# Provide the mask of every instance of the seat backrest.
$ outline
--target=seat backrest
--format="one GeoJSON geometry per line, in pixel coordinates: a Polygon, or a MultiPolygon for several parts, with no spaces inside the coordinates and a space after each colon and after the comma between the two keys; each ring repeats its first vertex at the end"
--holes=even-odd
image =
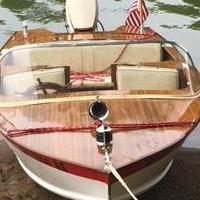
{"type": "Polygon", "coordinates": [[[123,53],[118,59],[117,63],[134,65],[142,62],[157,62],[161,61],[163,56],[162,53],[162,49],[161,44],[157,43],[143,43],[141,44],[129,44],[126,48],[123,53]]]}
{"type": "Polygon", "coordinates": [[[69,66],[73,67],[73,71],[78,71],[81,69],[82,61],[81,56],[82,58],[82,52],[80,47],[75,47],[71,46],[73,47],[53,47],[39,48],[35,48],[31,49],[30,56],[30,61],[35,67],[40,66],[46,66],[50,67],[61,66],[69,66]]]}
{"type": "Polygon", "coordinates": [[[178,71],[175,69],[166,68],[162,68],[143,66],[134,66],[118,65],[113,67],[113,68],[117,68],[113,70],[115,74],[116,78],[114,78],[116,83],[115,84],[119,90],[174,90],[179,88],[179,78],[178,71]]]}
{"type": "Polygon", "coordinates": [[[4,76],[3,79],[2,83],[3,89],[3,94],[6,95],[16,95],[25,93],[27,90],[37,85],[38,84],[38,80],[37,79],[39,78],[41,82],[51,82],[56,83],[60,85],[65,85],[69,80],[68,76],[69,72],[65,72],[68,71],[69,67],[59,67],[57,68],[45,69],[41,69],[33,71],[26,72],[9,75],[4,76]]]}
{"type": "Polygon", "coordinates": [[[36,66],[44,66],[46,65],[50,67],[59,66],[70,66],[72,71],[81,72],[90,72],[99,71],[103,70],[107,68],[117,60],[117,63],[126,64],[137,64],[143,62],[158,62],[162,60],[162,49],[160,44],[154,43],[144,43],[142,44],[129,44],[127,47],[126,44],[108,45],[107,44],[103,45],[94,45],[59,47],[35,48],[31,49],[30,56],[31,62],[36,66]]]}

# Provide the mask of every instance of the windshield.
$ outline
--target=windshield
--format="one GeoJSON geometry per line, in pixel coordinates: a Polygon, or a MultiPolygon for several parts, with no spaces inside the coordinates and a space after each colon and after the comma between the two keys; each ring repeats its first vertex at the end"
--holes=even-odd
{"type": "Polygon", "coordinates": [[[163,43],[147,42],[138,43],[130,42],[97,42],[93,41],[82,43],[64,43],[28,45],[13,48],[4,52],[0,59],[1,73],[1,97],[2,101],[21,101],[35,99],[41,99],[57,98],[72,95],[78,92],[83,95],[91,91],[107,91],[107,93],[117,94],[121,91],[128,91],[129,94],[135,94],[142,90],[144,94],[149,94],[184,95],[192,95],[199,91],[199,84],[193,82],[199,78],[199,74],[193,66],[193,63],[188,53],[183,48],[167,42],[163,43]]]}

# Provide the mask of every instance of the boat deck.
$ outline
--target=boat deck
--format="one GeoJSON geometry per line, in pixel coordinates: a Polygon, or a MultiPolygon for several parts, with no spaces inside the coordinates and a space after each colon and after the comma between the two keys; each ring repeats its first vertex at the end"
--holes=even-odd
{"type": "Polygon", "coordinates": [[[149,28],[145,28],[144,33],[143,35],[133,32],[135,31],[130,31],[125,28],[125,26],[120,27],[114,31],[106,32],[93,32],[95,33],[87,32],[80,32],[71,34],[65,33],[54,33],[50,31],[42,29],[30,30],[28,30],[28,35],[26,39],[24,38],[23,33],[24,32],[20,31],[15,32],[11,38],[9,38],[2,48],[2,49],[6,49],[21,45],[28,44],[42,43],[51,42],[60,42],[69,41],[90,40],[126,40],[139,41],[137,40],[146,41],[152,40],[157,41],[162,41],[163,37],[149,28]]]}

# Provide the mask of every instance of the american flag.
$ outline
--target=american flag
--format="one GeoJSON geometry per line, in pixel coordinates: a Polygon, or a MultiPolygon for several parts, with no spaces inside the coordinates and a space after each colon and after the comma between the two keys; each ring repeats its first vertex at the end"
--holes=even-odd
{"type": "Polygon", "coordinates": [[[148,11],[145,4],[144,0],[133,0],[133,4],[132,2],[130,9],[129,10],[129,15],[126,20],[125,24],[128,26],[134,26],[138,27],[142,25],[147,18],[148,16],[148,11]],[[140,5],[141,2],[141,6],[140,5]],[[141,7],[141,9],[139,8],[141,7]],[[141,10],[141,12],[139,11],[141,10]]]}
{"type": "Polygon", "coordinates": [[[135,27],[128,25],[126,25],[125,28],[125,32],[128,33],[136,33],[137,34],[138,33],[139,35],[140,31],[140,27],[136,26],[135,27]]]}

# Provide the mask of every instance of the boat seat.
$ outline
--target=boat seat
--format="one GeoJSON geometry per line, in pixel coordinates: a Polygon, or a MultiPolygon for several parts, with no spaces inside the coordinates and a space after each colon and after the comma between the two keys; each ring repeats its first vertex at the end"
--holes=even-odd
{"type": "Polygon", "coordinates": [[[60,85],[64,85],[68,83],[70,80],[70,68],[68,67],[58,67],[54,68],[45,68],[27,72],[20,73],[9,75],[4,76],[3,79],[2,83],[3,87],[3,91],[4,95],[19,95],[24,93],[29,89],[34,87],[39,84],[38,83],[38,78],[42,82],[51,82],[56,83],[60,85]]]}
{"type": "Polygon", "coordinates": [[[72,46],[55,47],[37,48],[33,48],[30,53],[30,63],[34,63],[35,66],[44,66],[46,65],[50,67],[58,66],[70,66],[72,71],[81,72],[89,72],[100,71],[108,68],[117,60],[118,63],[135,64],[142,62],[158,62],[162,60],[162,48],[160,44],[156,43],[144,43],[142,44],[130,44],[125,48],[126,44],[119,44],[115,45],[111,44],[100,45],[72,46]]]}
{"type": "Polygon", "coordinates": [[[162,52],[161,44],[155,43],[144,43],[142,44],[129,44],[128,46],[124,45],[117,45],[99,46],[95,47],[94,52],[95,63],[94,64],[96,70],[101,70],[106,68],[113,64],[114,62],[128,64],[134,64],[132,65],[142,62],[157,62],[161,61],[163,57],[162,52]]]}
{"type": "Polygon", "coordinates": [[[162,61],[163,57],[162,53],[162,49],[161,44],[157,43],[143,43],[141,44],[130,44],[126,47],[123,48],[124,52],[120,55],[117,61],[117,63],[122,63],[131,64],[133,65],[142,62],[157,62],[162,61]]]}
{"type": "Polygon", "coordinates": [[[115,84],[115,88],[119,90],[174,90],[179,89],[179,75],[177,70],[176,69],[166,68],[161,68],[149,66],[138,66],[134,65],[130,66],[124,65],[113,65],[112,68],[112,79],[115,84]]]}

